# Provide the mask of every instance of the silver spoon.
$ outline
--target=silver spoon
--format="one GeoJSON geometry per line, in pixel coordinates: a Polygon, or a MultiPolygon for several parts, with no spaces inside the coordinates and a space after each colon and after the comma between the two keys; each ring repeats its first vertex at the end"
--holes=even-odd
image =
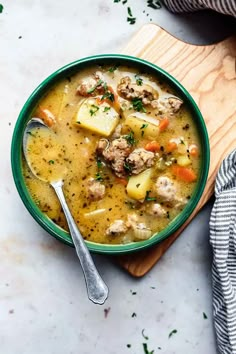
{"type": "MultiPolygon", "coordinates": [[[[64,212],[68,225],[73,242],[75,246],[76,250],[84,275],[87,288],[88,298],[93,302],[97,304],[103,304],[106,300],[108,296],[108,288],[102,279],[98,272],[81,234],[72,216],[68,206],[65,199],[62,187],[63,185],[63,180],[59,180],[54,182],[49,182],[54,189],[60,202],[64,212]]],[[[36,128],[40,128],[49,129],[40,118],[32,118],[27,124],[24,132],[23,139],[23,150],[25,158],[30,169],[34,175],[38,178],[35,174],[32,168],[28,159],[27,152],[27,142],[31,131],[36,128]]]]}

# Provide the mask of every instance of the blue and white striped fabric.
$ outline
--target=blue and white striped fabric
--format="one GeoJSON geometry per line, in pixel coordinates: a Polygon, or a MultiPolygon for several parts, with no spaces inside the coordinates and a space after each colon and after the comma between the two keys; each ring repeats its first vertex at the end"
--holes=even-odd
{"type": "MultiPolygon", "coordinates": [[[[224,160],[217,175],[215,189],[215,195],[216,199],[212,211],[210,221],[210,240],[213,250],[212,281],[213,293],[213,313],[217,339],[219,354],[236,354],[236,149],[224,160]]],[[[174,12],[188,12],[206,9],[211,9],[227,15],[236,16],[236,0],[162,0],[168,9],[174,12]]]]}
{"type": "Polygon", "coordinates": [[[173,12],[190,12],[199,10],[208,9],[214,10],[223,14],[230,15],[236,17],[236,0],[163,0],[163,2],[168,8],[170,10],[173,12]]]}
{"type": "Polygon", "coordinates": [[[220,168],[216,179],[215,192],[216,199],[212,211],[210,221],[210,240],[213,250],[213,264],[212,268],[213,288],[213,313],[219,351],[222,354],[236,354],[236,149],[224,160],[220,168]]]}

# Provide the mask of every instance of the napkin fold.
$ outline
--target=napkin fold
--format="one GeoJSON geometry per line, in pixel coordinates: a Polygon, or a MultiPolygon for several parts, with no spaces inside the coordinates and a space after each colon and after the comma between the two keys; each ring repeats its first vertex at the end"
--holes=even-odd
{"type": "Polygon", "coordinates": [[[210,240],[213,250],[212,281],[213,279],[213,314],[217,338],[219,352],[222,354],[236,354],[236,149],[223,161],[216,178],[215,191],[216,199],[212,211],[210,219],[210,240]]]}
{"type": "Polygon", "coordinates": [[[223,14],[230,15],[236,17],[236,0],[163,0],[163,2],[170,11],[175,12],[190,12],[199,10],[208,9],[214,10],[223,14]]]}

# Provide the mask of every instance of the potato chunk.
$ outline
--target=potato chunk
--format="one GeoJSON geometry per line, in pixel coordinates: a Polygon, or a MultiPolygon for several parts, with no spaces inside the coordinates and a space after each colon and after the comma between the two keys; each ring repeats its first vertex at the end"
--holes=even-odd
{"type": "Polygon", "coordinates": [[[138,175],[130,177],[127,186],[127,192],[129,197],[137,200],[141,200],[145,198],[147,191],[149,191],[150,190],[152,173],[153,173],[153,168],[152,170],[151,168],[144,171],[138,175]]]}
{"type": "Polygon", "coordinates": [[[113,132],[117,125],[119,120],[119,116],[117,112],[110,106],[105,102],[98,105],[96,99],[97,98],[89,98],[84,100],[80,106],[75,119],[77,124],[84,128],[107,137],[113,132]]]}
{"type": "Polygon", "coordinates": [[[145,116],[145,119],[138,116],[132,114],[127,117],[124,124],[130,128],[134,133],[137,138],[143,137],[146,138],[157,138],[157,137],[159,133],[159,129],[158,124],[159,126],[159,121],[152,118],[147,117],[147,119],[145,116]]]}

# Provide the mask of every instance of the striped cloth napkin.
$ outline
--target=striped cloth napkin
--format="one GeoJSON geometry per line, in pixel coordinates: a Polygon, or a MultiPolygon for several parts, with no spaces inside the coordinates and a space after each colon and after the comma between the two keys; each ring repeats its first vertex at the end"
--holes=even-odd
{"type": "Polygon", "coordinates": [[[236,17],[236,0],[163,0],[163,2],[167,7],[167,8],[173,12],[188,12],[206,9],[209,9],[214,10],[223,14],[230,15],[236,17]]]}
{"type": "Polygon", "coordinates": [[[210,221],[210,240],[213,250],[213,264],[212,268],[213,288],[213,313],[219,351],[223,354],[236,354],[236,150],[234,150],[223,162],[220,168],[216,179],[215,190],[215,195],[216,199],[212,211],[210,221]]]}
{"type": "MultiPolygon", "coordinates": [[[[216,332],[219,354],[236,354],[236,149],[224,160],[220,168],[216,179],[215,190],[215,202],[212,211],[210,221],[210,240],[213,250],[212,281],[213,293],[213,314],[216,332]]],[[[236,17],[236,0],[162,0],[167,8],[173,12],[189,12],[198,10],[209,9],[217,11],[224,14],[236,17]]]]}

